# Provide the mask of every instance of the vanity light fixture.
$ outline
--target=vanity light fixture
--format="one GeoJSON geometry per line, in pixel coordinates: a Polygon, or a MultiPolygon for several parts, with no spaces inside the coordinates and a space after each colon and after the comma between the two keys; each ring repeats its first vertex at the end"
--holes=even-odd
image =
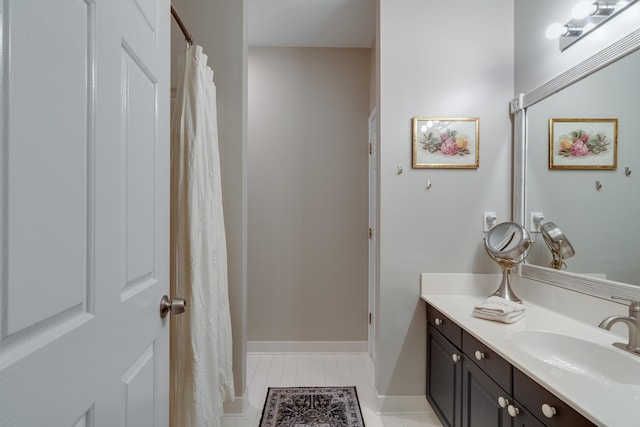
{"type": "Polygon", "coordinates": [[[619,2],[620,4],[613,2],[600,1],[596,1],[592,4],[592,8],[590,12],[590,16],[608,16],[612,14],[617,10],[618,10],[622,7],[624,2],[619,2]]]}
{"type": "Polygon", "coordinates": [[[558,23],[554,23],[547,28],[546,33],[547,38],[551,39],[555,39],[563,37],[578,37],[586,32],[584,27],[579,27],[574,24],[568,23],[564,25],[558,23]]]}
{"type": "Polygon", "coordinates": [[[617,10],[626,5],[626,2],[618,2],[596,1],[592,2],[584,1],[577,4],[573,9],[572,13],[574,19],[579,20],[584,19],[590,16],[608,16],[612,14],[617,10]]]}
{"type": "Polygon", "coordinates": [[[562,35],[564,37],[578,37],[584,33],[584,27],[582,26],[576,26],[578,25],[568,23],[563,27],[564,31],[562,35]]]}
{"type": "Polygon", "coordinates": [[[547,39],[559,39],[559,47],[561,51],[565,49],[574,43],[583,36],[629,6],[638,0],[620,1],[608,1],[598,0],[596,1],[583,1],[576,4],[572,11],[572,19],[563,25],[559,23],[554,23],[549,26],[546,31],[547,39]]]}

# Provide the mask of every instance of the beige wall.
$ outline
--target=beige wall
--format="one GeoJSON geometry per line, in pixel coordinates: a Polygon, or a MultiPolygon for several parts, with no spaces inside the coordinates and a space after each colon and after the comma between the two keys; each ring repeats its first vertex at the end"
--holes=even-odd
{"type": "Polygon", "coordinates": [[[378,44],[379,90],[378,106],[379,128],[379,235],[380,255],[379,304],[377,330],[376,387],[379,395],[425,395],[426,335],[425,306],[420,299],[420,273],[491,273],[499,271],[483,249],[482,211],[495,211],[500,222],[510,220],[511,190],[511,125],[508,102],[513,96],[514,31],[513,24],[514,5],[512,0],[429,2],[421,0],[379,0],[378,44]],[[411,120],[412,116],[480,117],[480,167],[476,169],[411,169],[411,120]],[[403,166],[404,174],[397,175],[397,165],[403,166]],[[427,178],[432,182],[431,190],[426,189],[427,178]]]}
{"type": "Polygon", "coordinates": [[[248,168],[249,172],[247,333],[248,341],[367,341],[367,291],[368,161],[367,146],[370,105],[370,49],[280,48],[249,48],[248,168]]]}

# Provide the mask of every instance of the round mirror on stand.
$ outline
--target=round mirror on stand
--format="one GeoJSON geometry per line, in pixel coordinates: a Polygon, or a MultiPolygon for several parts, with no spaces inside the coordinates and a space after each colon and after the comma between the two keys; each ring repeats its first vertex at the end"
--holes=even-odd
{"type": "Polygon", "coordinates": [[[546,243],[552,254],[553,260],[550,264],[550,267],[558,270],[567,268],[567,264],[563,261],[575,255],[575,250],[564,234],[554,222],[546,222],[540,226],[540,230],[546,243]]]}
{"type": "Polygon", "coordinates": [[[510,301],[521,303],[521,299],[517,297],[511,288],[510,281],[510,273],[519,263],[523,262],[530,252],[533,243],[530,239],[529,234],[522,226],[513,222],[505,222],[495,226],[488,232],[487,236],[484,240],[485,248],[490,257],[499,264],[502,269],[503,276],[500,286],[492,296],[497,296],[510,301]]]}

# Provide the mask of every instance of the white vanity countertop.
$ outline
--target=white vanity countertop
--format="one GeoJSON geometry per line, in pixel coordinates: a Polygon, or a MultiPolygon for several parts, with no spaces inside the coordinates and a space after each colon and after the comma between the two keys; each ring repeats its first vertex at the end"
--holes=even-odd
{"type": "Polygon", "coordinates": [[[613,341],[620,341],[619,337],[607,331],[573,319],[538,305],[525,301],[525,318],[512,324],[508,324],[476,318],[471,315],[474,306],[484,301],[488,296],[462,294],[448,295],[443,293],[441,289],[434,289],[434,295],[424,286],[424,278],[421,298],[436,308],[476,338],[495,351],[513,365],[559,397],[597,425],[614,427],[623,426],[640,425],[640,384],[616,384],[603,379],[579,375],[531,357],[510,341],[514,333],[527,330],[544,331],[567,335],[597,344],[617,352],[640,363],[640,356],[629,354],[612,346],[613,341]]]}

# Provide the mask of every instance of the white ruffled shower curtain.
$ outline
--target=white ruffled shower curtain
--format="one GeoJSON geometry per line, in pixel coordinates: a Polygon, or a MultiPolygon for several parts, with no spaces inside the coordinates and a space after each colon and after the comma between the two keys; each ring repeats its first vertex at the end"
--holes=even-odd
{"type": "Polygon", "coordinates": [[[220,162],[217,127],[216,92],[212,70],[207,64],[207,57],[199,45],[190,45],[187,49],[184,67],[181,71],[171,120],[171,246],[172,274],[174,295],[187,299],[187,311],[183,314],[172,317],[172,341],[171,346],[173,395],[171,412],[173,425],[183,427],[219,426],[225,399],[234,399],[232,364],[232,338],[228,290],[226,241],[222,205],[220,162]]]}

